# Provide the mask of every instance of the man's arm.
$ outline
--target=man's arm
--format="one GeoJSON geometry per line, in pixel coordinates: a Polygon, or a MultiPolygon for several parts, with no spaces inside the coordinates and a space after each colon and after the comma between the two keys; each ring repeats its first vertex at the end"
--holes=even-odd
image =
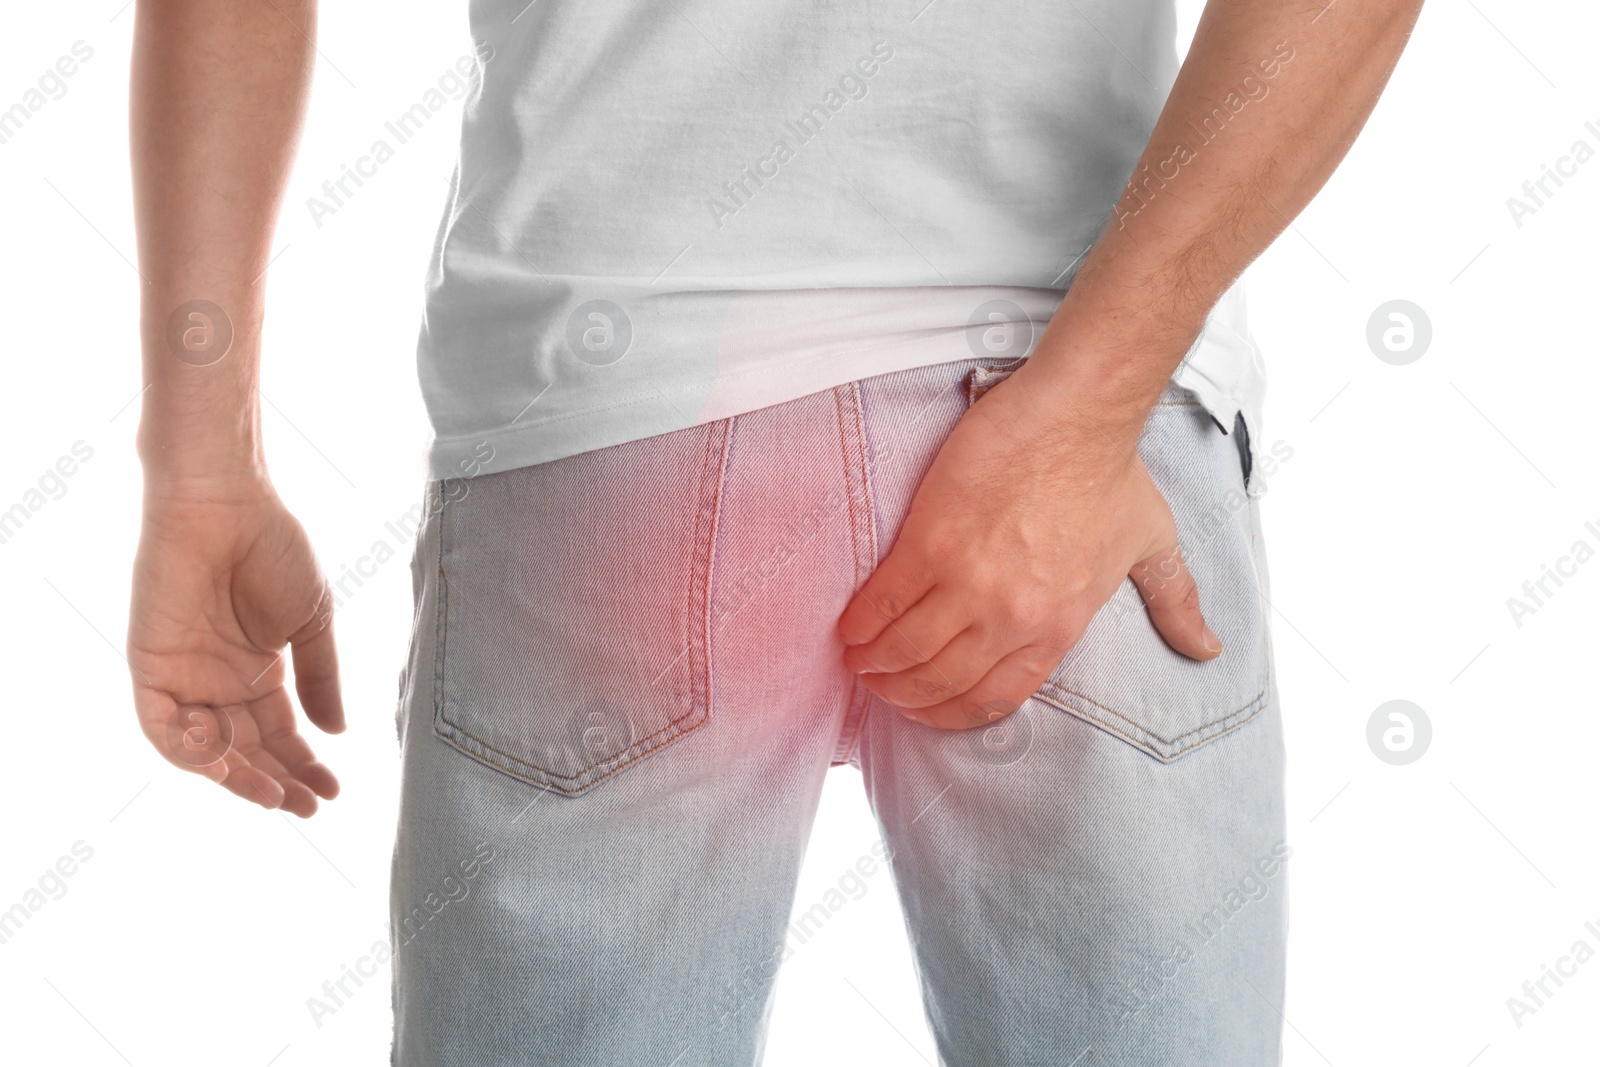
{"type": "Polygon", "coordinates": [[[272,236],[305,110],[314,59],[314,0],[239,3],[234,0],[138,0],[131,81],[130,138],[142,292],[141,335],[145,384],[138,448],[145,472],[144,513],[133,581],[128,647],[137,712],[146,735],[168,759],[268,808],[308,816],[339,787],[297,731],[281,651],[292,645],[297,691],[307,716],[325,731],[343,729],[329,592],[304,532],[276,497],[263,461],[257,388],[264,282],[272,236]]]}
{"type": "Polygon", "coordinates": [[[1422,0],[1335,0],[1334,4],[1256,0],[1209,0],[1186,59],[1133,179],[1033,354],[1018,371],[989,391],[956,427],[921,484],[891,553],[850,603],[840,619],[846,663],[868,687],[919,721],[946,729],[979,725],[1015,710],[1058,664],[1121,582],[1132,576],[1158,631],[1175,650],[1205,660],[1222,651],[1202,617],[1193,580],[1183,563],[1172,516],[1137,457],[1136,440],[1152,406],[1221,295],[1319,190],[1363,126],[1414,25],[1422,0]],[[1231,95],[1251,101],[1228,116],[1226,129],[1203,144],[1196,128],[1231,95]]]}

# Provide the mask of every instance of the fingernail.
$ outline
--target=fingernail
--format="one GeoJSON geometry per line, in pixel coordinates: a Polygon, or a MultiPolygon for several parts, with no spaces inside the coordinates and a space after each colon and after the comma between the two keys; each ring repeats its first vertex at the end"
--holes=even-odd
{"type": "Polygon", "coordinates": [[[1208,652],[1216,653],[1220,653],[1222,649],[1220,640],[1207,624],[1204,629],[1204,646],[1208,652]]]}
{"type": "Polygon", "coordinates": [[[848,670],[857,675],[862,675],[870,673],[874,673],[875,669],[871,664],[864,662],[863,658],[851,655],[847,647],[844,657],[844,663],[848,670]]]}

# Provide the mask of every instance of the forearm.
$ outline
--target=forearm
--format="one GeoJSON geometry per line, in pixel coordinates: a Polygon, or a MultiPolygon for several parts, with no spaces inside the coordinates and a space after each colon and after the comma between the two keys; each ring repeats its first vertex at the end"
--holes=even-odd
{"type": "Polygon", "coordinates": [[[265,479],[256,388],[266,272],[274,224],[285,190],[312,77],[315,0],[279,0],[265,4],[215,0],[139,0],[131,75],[130,145],[142,291],[141,336],[146,389],[138,438],[148,490],[175,483],[224,484],[241,479],[265,479]],[[205,319],[174,315],[197,300],[217,306],[226,318],[208,325],[205,319]],[[231,325],[231,344],[219,359],[220,342],[231,325]]]}
{"type": "Polygon", "coordinates": [[[1189,53],[1137,167],[1098,242],[1092,247],[1030,363],[1033,374],[1072,399],[1080,421],[1093,421],[1101,435],[1120,443],[1135,437],[1156,398],[1199,332],[1216,300],[1308,203],[1342,159],[1374,106],[1420,11],[1421,0],[1340,0],[1334,5],[1274,0],[1209,0],[1189,53]]]}

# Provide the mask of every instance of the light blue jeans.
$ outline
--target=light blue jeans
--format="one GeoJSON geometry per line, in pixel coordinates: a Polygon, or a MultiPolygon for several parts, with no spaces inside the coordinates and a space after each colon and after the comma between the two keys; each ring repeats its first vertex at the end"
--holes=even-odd
{"type": "Polygon", "coordinates": [[[1169,386],[1146,426],[1139,451],[1171,507],[1222,656],[1200,664],[1168,650],[1127,582],[1044,686],[1012,717],[984,730],[942,733],[910,722],[865,690],[842,664],[835,619],[890,546],[922,474],[965,409],[1013,365],[970,360],[881,376],[736,417],[540,465],[434,484],[415,558],[416,620],[400,705],[404,790],[392,884],[397,1063],[406,1067],[730,1067],[760,1062],[774,978],[787,949],[827,915],[791,915],[800,863],[826,771],[847,761],[861,770],[905,914],[932,1031],[947,1067],[1267,1067],[1278,1063],[1286,924],[1283,750],[1266,621],[1266,583],[1257,513],[1239,450],[1187,391],[1169,386]]]}

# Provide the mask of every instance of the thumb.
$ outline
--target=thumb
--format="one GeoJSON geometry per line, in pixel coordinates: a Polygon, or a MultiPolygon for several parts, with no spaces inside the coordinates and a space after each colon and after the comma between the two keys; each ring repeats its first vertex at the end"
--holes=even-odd
{"type": "Polygon", "coordinates": [[[324,731],[330,733],[341,733],[346,725],[339,679],[338,661],[333,628],[333,604],[330,590],[324,582],[320,599],[312,619],[290,637],[296,691],[306,717],[324,731]]]}
{"type": "Polygon", "coordinates": [[[1160,500],[1157,512],[1158,531],[1153,543],[1158,547],[1130,570],[1129,577],[1133,580],[1155,628],[1170,647],[1184,656],[1201,661],[1215,659],[1223,651],[1220,641],[1206,623],[1201,611],[1196,583],[1182,555],[1170,509],[1160,500]]]}

